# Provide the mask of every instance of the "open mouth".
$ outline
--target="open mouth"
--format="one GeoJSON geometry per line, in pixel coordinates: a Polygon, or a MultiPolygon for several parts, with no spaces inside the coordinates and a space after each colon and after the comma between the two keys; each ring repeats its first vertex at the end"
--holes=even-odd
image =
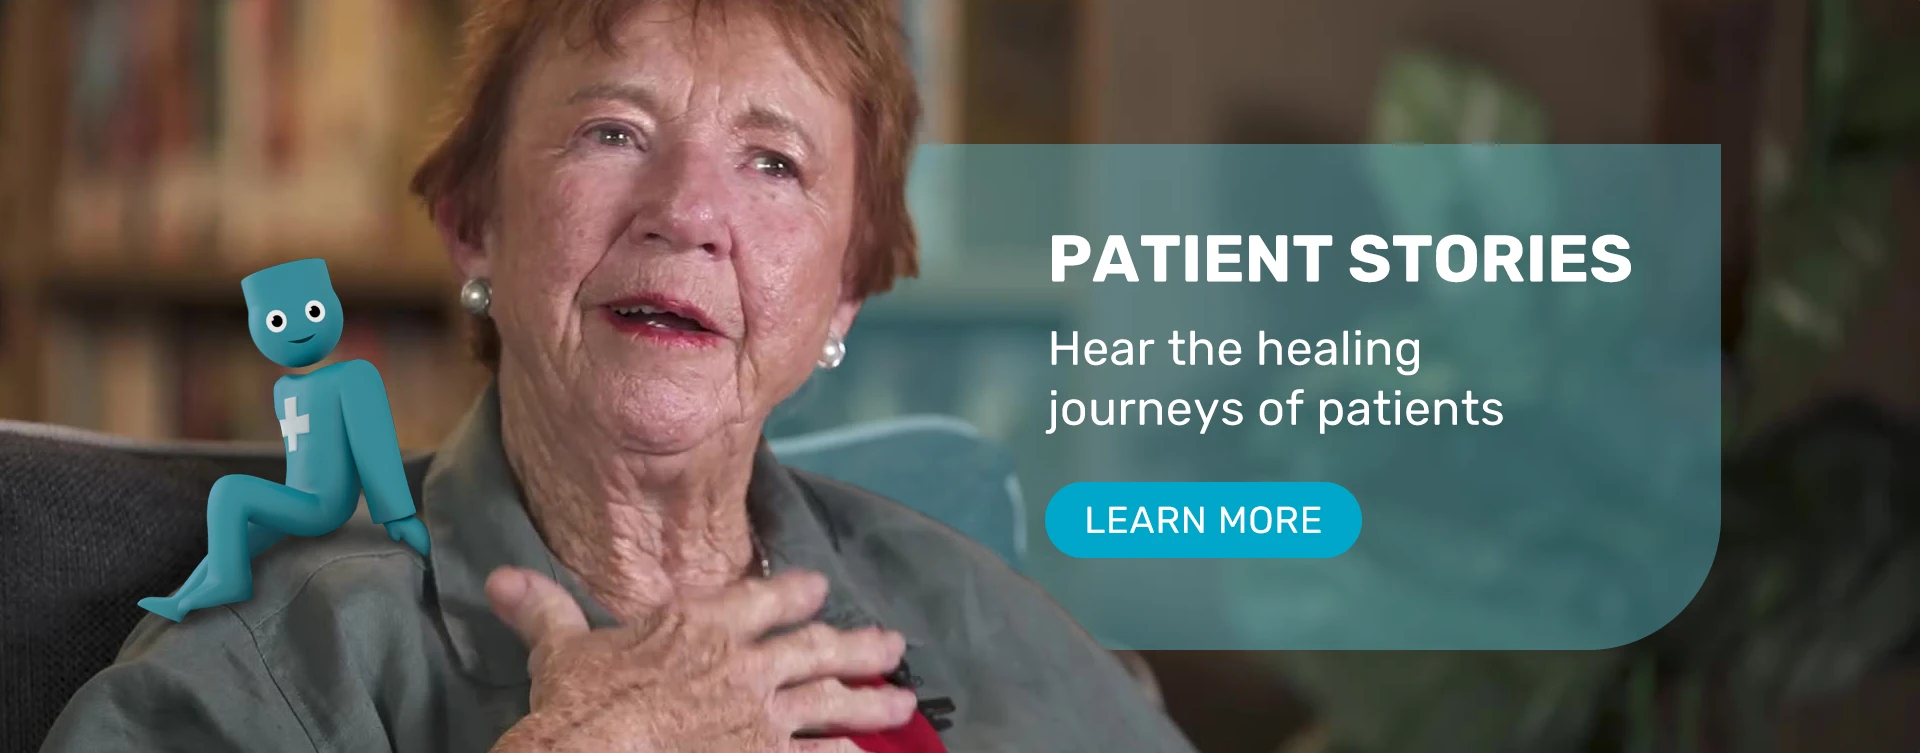
{"type": "Polygon", "coordinates": [[[662,300],[642,302],[620,302],[607,307],[614,317],[621,322],[651,328],[675,332],[712,334],[713,330],[703,320],[697,309],[687,305],[662,300]]]}
{"type": "Polygon", "coordinates": [[[289,341],[290,342],[295,344],[304,343],[310,341],[315,336],[311,334],[307,336],[289,341]]]}

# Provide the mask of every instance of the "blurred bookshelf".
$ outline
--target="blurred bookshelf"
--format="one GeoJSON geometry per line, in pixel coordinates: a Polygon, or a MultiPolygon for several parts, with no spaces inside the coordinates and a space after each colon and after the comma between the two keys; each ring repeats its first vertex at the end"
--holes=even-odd
{"type": "Polygon", "coordinates": [[[399,437],[409,447],[433,446],[463,410],[484,378],[464,352],[453,278],[424,215],[405,194],[406,171],[427,140],[451,67],[460,0],[12,0],[4,5],[4,172],[0,172],[0,243],[0,384],[6,385],[0,416],[65,424],[143,438],[270,440],[278,437],[269,397],[273,381],[286,372],[256,353],[247,332],[238,280],[258,269],[298,258],[326,258],[348,322],[332,360],[364,358],[379,366],[391,394],[399,437]]]}
{"type": "MultiPolygon", "coordinates": [[[[467,0],[4,0],[0,10],[0,314],[0,418],[46,421],[147,438],[270,439],[278,436],[267,396],[280,371],[251,348],[237,281],[281,260],[326,257],[349,322],[335,358],[367,358],[379,366],[389,385],[403,444],[429,448],[451,427],[485,379],[466,354],[454,278],[423,211],[404,193],[406,174],[435,133],[467,0]]],[[[938,212],[964,213],[963,178],[929,169],[914,179],[933,184],[942,200],[920,204],[925,276],[869,303],[852,336],[850,366],[810,386],[779,412],[768,433],[792,434],[905,412],[957,414],[1013,445],[1023,427],[1006,409],[1044,391],[1030,367],[1048,329],[1072,322],[1074,306],[1037,281],[1009,273],[1008,255],[1044,250],[971,247],[938,212]]],[[[1058,143],[1087,134],[1081,22],[1099,0],[902,0],[926,107],[929,143],[1058,143]]]]}

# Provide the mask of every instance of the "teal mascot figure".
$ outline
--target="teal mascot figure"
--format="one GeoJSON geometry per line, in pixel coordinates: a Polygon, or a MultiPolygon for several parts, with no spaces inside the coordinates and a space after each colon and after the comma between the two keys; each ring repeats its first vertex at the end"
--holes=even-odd
{"type": "MultiPolygon", "coordinates": [[[[226,475],[212,486],[207,504],[208,554],[174,596],[141,599],[139,606],[177,623],[190,611],[246,601],[253,596],[251,559],[285,536],[319,537],[337,529],[351,519],[363,490],[372,521],[385,526],[392,540],[403,541],[425,557],[430,547],[428,531],[418,517],[405,474],[386,389],[376,368],[364,360],[353,360],[278,379],[272,397],[286,451],[285,484],[245,475],[226,475]]],[[[242,279],[252,340],[261,353],[280,366],[298,369],[318,363],[332,351],[342,335],[342,312],[323,259],[306,259],[270,267],[242,279]]]]}

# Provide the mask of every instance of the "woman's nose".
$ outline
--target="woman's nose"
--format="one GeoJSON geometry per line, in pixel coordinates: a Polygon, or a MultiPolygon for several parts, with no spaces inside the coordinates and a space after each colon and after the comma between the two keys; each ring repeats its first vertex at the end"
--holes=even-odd
{"type": "Polygon", "coordinates": [[[723,161],[696,148],[680,148],[658,152],[651,169],[641,176],[643,204],[634,219],[635,225],[630,229],[645,245],[660,246],[673,252],[696,251],[723,258],[732,252],[732,234],[729,219],[730,200],[723,161]]]}

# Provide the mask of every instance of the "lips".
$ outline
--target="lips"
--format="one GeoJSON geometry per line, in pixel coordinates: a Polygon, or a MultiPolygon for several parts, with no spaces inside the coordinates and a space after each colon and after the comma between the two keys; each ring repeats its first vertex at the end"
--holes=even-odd
{"type": "Polygon", "coordinates": [[[622,331],[663,341],[682,344],[700,344],[717,340],[722,336],[718,328],[707,314],[692,303],[665,295],[651,293],[617,299],[602,306],[609,322],[622,331]]]}
{"type": "Polygon", "coordinates": [[[308,335],[308,336],[288,341],[295,344],[305,343],[313,339],[314,335],[308,335]]]}

